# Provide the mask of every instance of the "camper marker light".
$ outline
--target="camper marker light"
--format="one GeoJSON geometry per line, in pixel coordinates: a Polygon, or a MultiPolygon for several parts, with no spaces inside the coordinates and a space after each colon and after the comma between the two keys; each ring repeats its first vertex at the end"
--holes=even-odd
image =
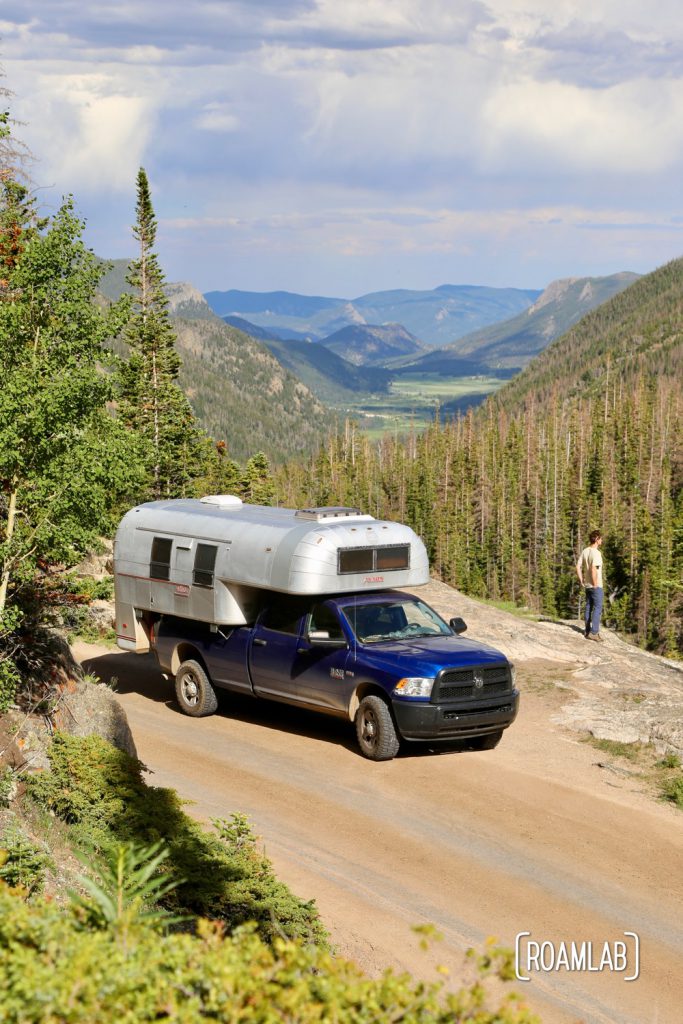
{"type": "Polygon", "coordinates": [[[434,681],[434,677],[407,677],[400,680],[393,689],[393,695],[400,697],[430,697],[434,681]]]}

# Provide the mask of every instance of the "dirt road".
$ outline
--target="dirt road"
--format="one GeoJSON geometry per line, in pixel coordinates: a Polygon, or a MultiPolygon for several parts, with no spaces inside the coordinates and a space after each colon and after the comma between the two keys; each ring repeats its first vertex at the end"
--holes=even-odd
{"type": "Polygon", "coordinates": [[[172,787],[192,801],[191,812],[205,821],[237,810],[247,813],[278,873],[301,897],[315,898],[339,952],[358,961],[371,974],[391,966],[433,979],[436,963],[446,964],[459,979],[466,946],[481,946],[489,934],[512,946],[518,933],[531,932],[530,939],[555,943],[593,941],[596,963],[604,946],[634,931],[640,938],[641,977],[626,983],[623,972],[534,972],[530,982],[516,986],[545,1020],[667,1024],[680,1019],[683,991],[683,814],[654,801],[631,780],[599,769],[595,750],[552,723],[558,702],[552,691],[524,694],[520,717],[494,752],[430,752],[410,748],[393,762],[374,764],[359,756],[350,725],[283,706],[223,695],[218,715],[197,721],[177,712],[171,691],[150,657],[112,653],[82,645],[77,652],[89,670],[104,678],[118,677],[118,695],[128,715],[140,758],[151,769],[150,784],[172,787]],[[435,923],[445,939],[427,955],[420,952],[411,924],[435,923]]]}

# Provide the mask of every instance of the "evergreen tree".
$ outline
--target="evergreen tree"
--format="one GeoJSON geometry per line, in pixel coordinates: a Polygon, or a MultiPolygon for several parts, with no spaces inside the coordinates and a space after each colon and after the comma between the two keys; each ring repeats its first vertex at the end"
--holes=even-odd
{"type": "Polygon", "coordinates": [[[3,699],[1,683],[12,675],[6,651],[18,649],[17,631],[28,607],[32,610],[34,624],[44,622],[56,574],[77,561],[96,537],[113,529],[116,503],[137,486],[132,438],[106,410],[112,395],[111,377],[103,371],[105,341],[118,333],[125,318],[119,305],[103,313],[93,300],[104,269],[80,239],[83,226],[74,213],[72,200],[66,200],[51,221],[38,217],[28,189],[6,173],[0,183],[0,352],[3,372],[0,396],[0,705],[3,699]]]}
{"type": "Polygon", "coordinates": [[[258,452],[248,460],[241,483],[240,494],[247,503],[266,505],[272,504],[275,489],[270,470],[268,459],[263,452],[258,452]]]}
{"type": "Polygon", "coordinates": [[[190,404],[178,385],[179,358],[175,349],[175,335],[170,320],[164,288],[165,279],[154,249],[157,226],[146,172],[140,167],[137,178],[136,222],[132,230],[139,246],[139,257],[130,266],[127,280],[133,291],[132,315],[124,335],[130,350],[129,359],[122,365],[120,377],[119,414],[123,422],[139,436],[143,444],[143,459],[148,478],[148,496],[156,499],[182,496],[189,492],[192,479],[202,472],[201,463],[205,452],[190,404]]]}

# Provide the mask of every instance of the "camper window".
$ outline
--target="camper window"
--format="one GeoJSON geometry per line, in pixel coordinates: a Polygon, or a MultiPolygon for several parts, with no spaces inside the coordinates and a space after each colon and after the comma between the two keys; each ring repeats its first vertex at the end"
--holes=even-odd
{"type": "Polygon", "coordinates": [[[343,549],[339,550],[338,570],[340,574],[406,569],[410,567],[410,545],[393,545],[377,547],[343,549]]]}
{"type": "Polygon", "coordinates": [[[154,537],[152,544],[150,567],[150,578],[160,580],[169,580],[171,552],[173,542],[171,538],[164,538],[154,537]]]}
{"type": "Polygon", "coordinates": [[[213,587],[214,581],[214,573],[217,549],[216,545],[211,545],[199,543],[196,550],[194,565],[193,582],[195,585],[209,588],[213,587]]]}
{"type": "Polygon", "coordinates": [[[339,550],[339,574],[366,572],[372,571],[374,567],[373,562],[374,550],[371,548],[357,548],[353,549],[339,550]]]}
{"type": "Polygon", "coordinates": [[[376,562],[375,569],[382,571],[397,569],[404,569],[409,568],[409,563],[410,545],[398,545],[382,547],[376,549],[376,562]]]}

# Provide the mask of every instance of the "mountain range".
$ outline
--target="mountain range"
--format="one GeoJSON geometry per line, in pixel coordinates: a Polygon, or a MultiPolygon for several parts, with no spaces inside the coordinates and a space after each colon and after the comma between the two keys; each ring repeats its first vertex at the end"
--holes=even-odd
{"type": "MultiPolygon", "coordinates": [[[[347,408],[362,395],[373,394],[381,406],[395,378],[426,373],[458,378],[482,375],[509,376],[526,363],[536,366],[535,356],[592,309],[597,308],[638,280],[635,274],[623,273],[601,278],[576,278],[552,283],[544,292],[445,286],[428,293],[403,291],[376,293],[352,301],[284,292],[260,293],[239,292],[207,293],[218,307],[239,305],[248,316],[225,313],[221,319],[192,284],[168,284],[169,307],[183,365],[180,380],[202,425],[213,437],[229,439],[231,455],[241,460],[261,448],[276,461],[313,450],[335,420],[327,405],[347,408]],[[449,298],[455,303],[482,301],[479,320],[512,301],[525,306],[513,316],[472,332],[439,349],[427,350],[422,338],[397,321],[380,324],[349,322],[314,340],[311,333],[283,339],[282,333],[295,333],[293,327],[282,327],[283,321],[331,326],[342,320],[361,316],[359,309],[377,317],[402,305],[405,315],[434,317],[435,297],[442,303],[449,298]],[[281,324],[270,328],[253,322],[252,317],[281,324]]],[[[112,300],[125,290],[126,261],[115,261],[102,282],[102,293],[112,300]]],[[[479,393],[468,404],[475,404],[483,398],[479,393]]]]}
{"type": "Polygon", "coordinates": [[[511,317],[529,307],[542,293],[538,290],[445,284],[432,290],[412,290],[402,289],[371,293],[352,299],[300,295],[287,292],[256,293],[235,290],[206,292],[205,297],[212,310],[221,317],[234,316],[240,317],[281,337],[294,337],[299,339],[320,340],[349,325],[372,325],[399,324],[427,346],[442,346],[470,332],[511,317]]]}

